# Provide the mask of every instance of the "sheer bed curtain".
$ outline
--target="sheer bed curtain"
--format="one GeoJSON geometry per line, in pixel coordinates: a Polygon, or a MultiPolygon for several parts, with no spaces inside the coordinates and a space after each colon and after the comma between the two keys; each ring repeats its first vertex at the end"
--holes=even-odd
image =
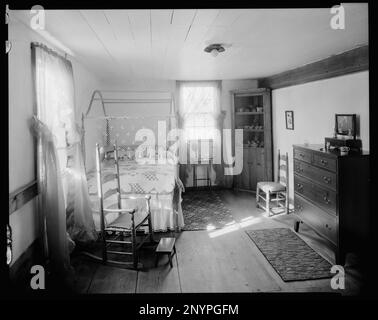
{"type": "MultiPolygon", "coordinates": [[[[186,154],[188,164],[190,155],[187,152],[187,144],[191,141],[211,140],[213,145],[213,152],[214,162],[213,169],[216,175],[215,184],[220,185],[223,177],[221,159],[222,142],[221,135],[221,130],[223,118],[221,111],[220,100],[220,81],[199,81],[197,82],[179,82],[178,88],[179,92],[179,105],[180,127],[182,130],[180,149],[181,161],[183,161],[186,154]]],[[[187,166],[181,169],[181,177],[185,180],[187,180],[191,166],[187,166]]],[[[204,143],[200,145],[201,150],[201,154],[208,154],[210,150],[209,144],[204,143]]]]}
{"type": "Polygon", "coordinates": [[[41,229],[43,233],[45,251],[52,269],[59,272],[65,272],[70,270],[70,263],[69,254],[73,249],[76,242],[86,242],[95,240],[97,236],[95,229],[91,210],[80,143],[82,140],[75,124],[74,111],[74,87],[72,66],[70,62],[42,44],[32,43],[32,57],[35,82],[36,114],[32,119],[32,131],[38,140],[37,152],[38,182],[40,194],[40,209],[39,207],[41,229]]]}

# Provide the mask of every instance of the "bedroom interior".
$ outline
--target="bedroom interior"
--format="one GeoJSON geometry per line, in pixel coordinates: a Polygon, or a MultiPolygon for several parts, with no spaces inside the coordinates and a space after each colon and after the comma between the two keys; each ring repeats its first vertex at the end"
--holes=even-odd
{"type": "Polygon", "coordinates": [[[367,3],[345,3],[341,5],[346,28],[334,27],[332,18],[340,12],[324,8],[258,9],[156,9],[50,10],[37,5],[31,10],[8,9],[9,127],[9,195],[8,260],[10,279],[15,292],[33,293],[31,267],[40,264],[46,271],[46,289],[84,294],[103,293],[200,293],[319,292],[355,296],[365,292],[372,230],[370,218],[369,93],[369,12],[367,3]],[[339,272],[345,278],[344,288],[335,288],[331,279],[339,272]]]}

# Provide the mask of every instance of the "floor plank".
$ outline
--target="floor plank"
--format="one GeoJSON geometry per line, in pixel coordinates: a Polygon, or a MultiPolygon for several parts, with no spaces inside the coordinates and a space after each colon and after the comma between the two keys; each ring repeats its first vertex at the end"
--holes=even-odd
{"type": "MultiPolygon", "coordinates": [[[[239,222],[243,229],[255,230],[260,229],[282,227],[287,227],[293,229],[295,218],[293,214],[283,214],[272,217],[268,217],[264,211],[256,207],[255,195],[247,192],[237,192],[230,190],[225,190],[221,192],[222,198],[229,207],[235,217],[235,221],[239,222]]],[[[257,255],[261,254],[258,259],[262,261],[266,261],[265,267],[281,288],[283,292],[336,292],[331,288],[330,279],[324,279],[288,282],[284,282],[255,245],[253,245],[258,251],[257,255]]],[[[319,254],[333,265],[335,262],[335,256],[333,251],[328,242],[317,234],[305,224],[301,224],[298,236],[319,254]]],[[[348,295],[359,293],[359,272],[353,268],[353,262],[352,264],[347,257],[347,262],[345,266],[345,289],[341,294],[348,295]]]]}
{"type": "Polygon", "coordinates": [[[77,257],[70,261],[75,271],[73,287],[74,292],[80,293],[80,294],[89,292],[88,291],[91,283],[95,273],[99,265],[98,263],[82,257],[77,257]]]}
{"type": "Polygon", "coordinates": [[[183,232],[177,243],[179,269],[182,292],[242,292],[265,291],[276,291],[280,289],[269,275],[264,269],[260,267],[258,262],[253,255],[248,253],[248,244],[242,236],[240,231],[236,230],[211,238],[208,231],[191,231],[183,232]]]}
{"type": "MultiPolygon", "coordinates": [[[[267,217],[264,211],[256,208],[255,197],[253,193],[224,190],[219,194],[234,216],[234,222],[222,229],[198,231],[186,231],[179,233],[166,233],[156,234],[156,240],[163,236],[175,236],[177,253],[173,259],[173,268],[170,267],[165,256],[160,257],[158,268],[154,266],[155,255],[154,250],[148,249],[142,250],[140,259],[144,267],[138,271],[105,266],[98,262],[89,262],[87,258],[75,263],[76,277],[76,287],[77,292],[100,293],[146,293],[215,292],[334,292],[330,285],[330,279],[324,279],[304,281],[284,282],[244,230],[285,227],[293,229],[295,217],[291,215],[278,215],[274,217],[267,217]]],[[[318,236],[312,229],[302,224],[298,235],[317,252],[333,264],[334,258],[333,252],[325,240],[318,236]]],[[[359,287],[359,272],[354,267],[353,262],[349,258],[345,267],[346,275],[346,289],[341,294],[351,294],[358,293],[359,287]]]]}
{"type": "Polygon", "coordinates": [[[133,270],[107,266],[100,264],[94,275],[88,293],[135,293],[136,287],[137,275],[137,271],[133,270]]]}
{"type": "Polygon", "coordinates": [[[241,291],[246,291],[245,284],[238,281],[232,281],[228,275],[233,274],[231,265],[224,261],[224,252],[219,252],[215,251],[206,231],[188,231],[182,233],[177,242],[177,258],[180,270],[180,277],[182,292],[232,292],[236,290],[241,291]]]}
{"type": "Polygon", "coordinates": [[[137,288],[136,293],[179,293],[181,292],[179,276],[178,272],[177,255],[174,255],[172,259],[173,267],[171,268],[168,262],[168,259],[166,255],[161,255],[156,268],[155,265],[155,255],[149,251],[145,251],[141,253],[141,260],[144,266],[144,270],[139,270],[138,275],[137,288]]]}

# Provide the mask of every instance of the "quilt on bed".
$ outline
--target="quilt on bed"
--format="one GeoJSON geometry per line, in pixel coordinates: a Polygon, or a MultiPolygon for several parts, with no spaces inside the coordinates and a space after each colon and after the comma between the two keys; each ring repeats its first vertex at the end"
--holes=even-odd
{"type": "MultiPolygon", "coordinates": [[[[182,184],[176,173],[177,167],[173,165],[160,165],[144,164],[130,163],[122,164],[122,161],[119,166],[120,174],[121,193],[144,194],[168,194],[174,191],[175,186],[178,185],[182,188],[182,184]]],[[[88,179],[89,194],[97,194],[97,184],[95,175],[96,175],[95,171],[92,171],[87,175],[88,179]]],[[[110,164],[103,169],[104,174],[114,172],[114,167],[110,164]]],[[[115,186],[114,181],[110,181],[103,184],[103,188],[106,189],[108,184],[110,189],[115,186]]]]}
{"type": "MultiPolygon", "coordinates": [[[[173,165],[145,164],[139,164],[135,162],[122,161],[119,166],[121,193],[139,197],[138,201],[132,200],[124,200],[123,206],[132,206],[139,210],[145,210],[145,201],[143,195],[148,194],[152,196],[150,202],[152,221],[154,231],[163,231],[181,229],[184,225],[183,217],[181,207],[181,193],[184,189],[183,185],[177,174],[177,166],[173,165]]],[[[95,171],[91,171],[87,175],[89,193],[91,200],[95,223],[99,230],[99,199],[97,195],[97,183],[95,171]]],[[[117,203],[117,198],[114,194],[108,197],[107,194],[111,194],[110,190],[116,188],[116,180],[103,182],[103,190],[105,206],[108,206],[117,203]]],[[[104,177],[108,173],[114,173],[114,165],[110,160],[103,168],[104,177]]],[[[108,222],[112,221],[112,216],[106,217],[108,222]]]]}

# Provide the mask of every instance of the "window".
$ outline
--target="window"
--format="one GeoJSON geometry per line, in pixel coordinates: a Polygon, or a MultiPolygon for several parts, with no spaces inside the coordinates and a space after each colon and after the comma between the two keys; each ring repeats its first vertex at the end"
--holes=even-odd
{"type": "Polygon", "coordinates": [[[180,86],[180,116],[182,120],[182,128],[184,131],[184,138],[186,141],[191,140],[214,140],[216,136],[217,122],[220,111],[219,98],[219,83],[215,81],[213,82],[182,82],[180,86]]]}
{"type": "Polygon", "coordinates": [[[53,134],[58,156],[58,162],[62,174],[65,174],[68,159],[67,148],[76,137],[73,137],[74,133],[74,93],[73,74],[71,62],[62,57],[44,45],[33,43],[33,50],[35,70],[36,84],[37,113],[38,117],[48,128],[53,134]]]}

